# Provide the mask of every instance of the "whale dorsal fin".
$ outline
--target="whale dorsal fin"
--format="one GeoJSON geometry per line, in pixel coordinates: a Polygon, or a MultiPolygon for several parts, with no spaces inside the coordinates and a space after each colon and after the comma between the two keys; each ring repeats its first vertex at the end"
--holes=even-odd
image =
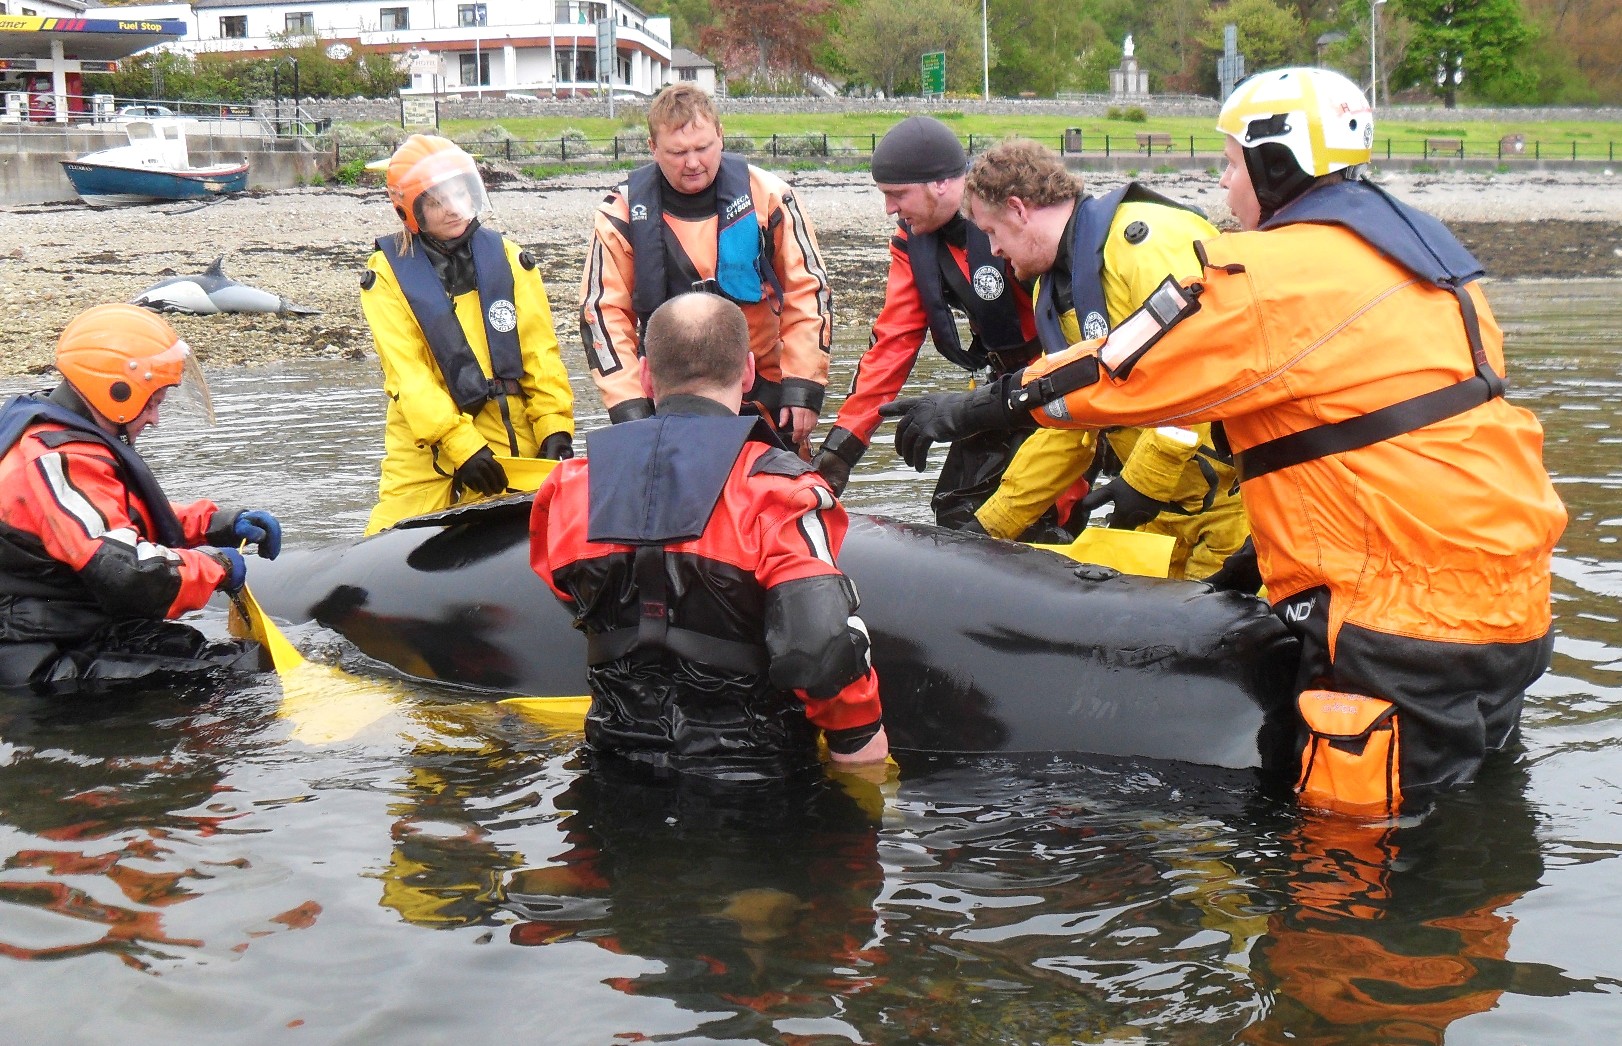
{"type": "Polygon", "coordinates": [[[223,271],[223,261],[224,255],[222,254],[215,259],[208,267],[205,274],[225,278],[223,271]]]}

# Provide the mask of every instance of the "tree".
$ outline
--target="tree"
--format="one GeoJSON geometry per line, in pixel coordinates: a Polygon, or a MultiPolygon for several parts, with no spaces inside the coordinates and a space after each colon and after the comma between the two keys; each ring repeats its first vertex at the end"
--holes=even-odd
{"type": "MultiPolygon", "coordinates": [[[[1209,53],[1221,54],[1224,28],[1229,23],[1237,27],[1238,50],[1244,54],[1247,73],[1309,62],[1312,57],[1312,43],[1308,38],[1305,24],[1293,8],[1281,7],[1272,0],[1235,0],[1226,7],[1209,11],[1205,17],[1206,29],[1200,40],[1209,53]]],[[[1216,85],[1214,57],[1209,72],[1209,84],[1216,85]]]]}
{"type": "Polygon", "coordinates": [[[831,10],[833,0],[713,0],[711,7],[715,22],[701,33],[701,43],[728,72],[750,66],[758,79],[767,80],[774,73],[801,73],[814,69],[813,55],[827,32],[822,18],[831,10]]]}
{"type": "Polygon", "coordinates": [[[1612,0],[1525,0],[1526,13],[1531,20],[1545,28],[1538,49],[1541,53],[1539,64],[1571,66],[1571,71],[1561,77],[1573,81],[1564,83],[1549,100],[1576,100],[1591,87],[1590,98],[1612,103],[1622,101],[1622,5],[1612,0]]]}
{"type": "Polygon", "coordinates": [[[1449,109],[1455,107],[1460,88],[1478,93],[1488,85],[1517,77],[1519,61],[1534,37],[1521,12],[1519,0],[1392,0],[1392,6],[1413,25],[1413,36],[1403,62],[1392,79],[1401,86],[1429,85],[1449,109]]]}
{"type": "Polygon", "coordinates": [[[1096,40],[1097,29],[1089,30],[1090,20],[1076,16],[1074,0],[1000,0],[989,11],[998,58],[991,72],[994,89],[1001,93],[1013,95],[1027,90],[1044,96],[1079,85],[1082,73],[1081,56],[1090,35],[1096,40]]]}
{"type": "Polygon", "coordinates": [[[958,0],[862,0],[844,13],[834,39],[843,66],[854,77],[894,95],[898,86],[917,83],[922,54],[944,50],[949,84],[959,90],[979,86],[981,78],[980,21],[958,0]]]}

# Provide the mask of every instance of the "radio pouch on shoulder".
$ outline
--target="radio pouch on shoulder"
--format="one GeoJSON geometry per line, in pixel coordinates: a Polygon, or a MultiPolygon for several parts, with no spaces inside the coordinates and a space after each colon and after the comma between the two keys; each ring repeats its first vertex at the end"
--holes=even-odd
{"type": "Polygon", "coordinates": [[[1401,804],[1399,718],[1395,704],[1380,698],[1322,690],[1308,690],[1298,696],[1297,706],[1306,730],[1306,743],[1301,755],[1301,774],[1294,788],[1303,804],[1352,814],[1394,816],[1401,804]]]}

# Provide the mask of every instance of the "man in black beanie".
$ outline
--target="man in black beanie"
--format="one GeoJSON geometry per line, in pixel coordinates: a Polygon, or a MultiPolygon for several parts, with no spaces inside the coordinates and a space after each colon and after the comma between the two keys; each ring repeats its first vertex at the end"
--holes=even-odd
{"type": "MultiPolygon", "coordinates": [[[[893,126],[873,151],[872,176],[898,226],[890,244],[890,261],[885,302],[872,327],[870,346],[859,362],[853,386],[813,465],[841,493],[880,421],[877,408],[896,399],[910,374],[927,333],[942,356],[975,375],[997,377],[1026,365],[1038,352],[1029,288],[1019,283],[1005,259],[994,256],[986,235],[961,216],[967,156],[953,131],[933,116],[914,115],[893,126]],[[954,310],[967,314],[971,336],[966,343],[960,334],[954,310]]],[[[932,502],[938,524],[956,529],[975,523],[974,510],[997,489],[1002,474],[1025,433],[973,436],[951,444],[932,502]]],[[[1051,536],[1043,529],[1047,520],[1032,527],[1032,539],[1051,536]]]]}

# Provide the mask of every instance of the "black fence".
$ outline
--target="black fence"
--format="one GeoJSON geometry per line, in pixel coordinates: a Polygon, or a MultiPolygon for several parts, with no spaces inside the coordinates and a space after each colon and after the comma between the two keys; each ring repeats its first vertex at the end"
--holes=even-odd
{"type": "MultiPolygon", "coordinates": [[[[1500,139],[1424,137],[1375,139],[1373,151],[1374,160],[1489,160],[1507,163],[1517,160],[1572,160],[1615,161],[1617,142],[1576,141],[1546,142],[1511,134],[1500,139]]],[[[550,139],[460,139],[462,146],[478,156],[524,165],[612,163],[625,161],[644,162],[650,158],[644,135],[626,135],[597,139],[573,135],[550,139]]],[[[1194,158],[1218,161],[1223,150],[1224,135],[1176,135],[1164,132],[1086,133],[1074,128],[1046,141],[1063,155],[1114,158],[1142,157],[1147,162],[1194,158]]],[[[843,161],[866,166],[882,134],[838,135],[813,133],[761,136],[727,135],[726,149],[746,156],[791,162],[800,159],[836,165],[843,161]]],[[[391,152],[387,144],[338,140],[333,145],[337,164],[384,158],[391,152]]],[[[966,145],[971,154],[995,144],[1002,136],[968,135],[966,145]]]]}

